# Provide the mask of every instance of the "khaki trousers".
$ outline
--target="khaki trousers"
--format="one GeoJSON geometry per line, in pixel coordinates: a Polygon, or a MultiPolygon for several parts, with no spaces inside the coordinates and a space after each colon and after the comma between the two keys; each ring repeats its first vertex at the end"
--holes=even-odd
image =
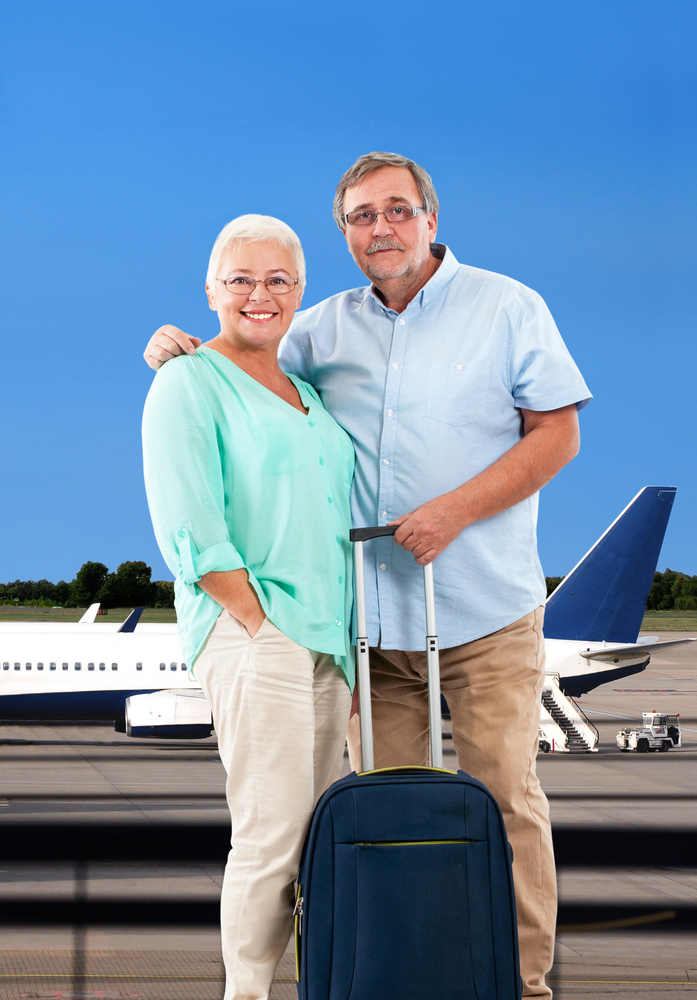
{"type": "MultiPolygon", "coordinates": [[[[551,997],[551,992],[544,979],[553,962],[556,909],[556,883],[548,803],[535,774],[541,694],[544,676],[543,608],[539,608],[515,623],[473,642],[440,651],[441,685],[451,711],[453,742],[460,768],[483,782],[493,793],[502,811],[514,855],[513,867],[517,908],[523,997],[551,997]]],[[[426,653],[370,649],[375,768],[413,764],[429,764],[426,653]]],[[[361,770],[358,716],[354,715],[349,727],[349,745],[352,767],[361,770]]]]}
{"type": "Polygon", "coordinates": [[[267,1000],[275,971],[291,933],[294,888],[303,845],[316,800],[340,776],[351,697],[344,675],[330,656],[298,646],[267,619],[252,639],[238,621],[223,610],[195,665],[195,674],[210,703],[222,762],[227,774],[226,793],[232,821],[232,845],[225,872],[221,902],[221,934],[226,976],[225,1000],[267,1000]]]}

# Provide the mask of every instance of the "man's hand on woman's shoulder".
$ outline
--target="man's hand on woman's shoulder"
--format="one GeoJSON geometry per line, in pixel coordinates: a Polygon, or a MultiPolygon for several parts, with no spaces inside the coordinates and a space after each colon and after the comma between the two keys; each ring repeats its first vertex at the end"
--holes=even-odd
{"type": "Polygon", "coordinates": [[[170,325],[164,325],[155,332],[148,343],[144,355],[145,362],[153,369],[157,370],[166,362],[179,355],[195,353],[195,349],[202,344],[201,338],[191,337],[177,327],[170,325]]]}

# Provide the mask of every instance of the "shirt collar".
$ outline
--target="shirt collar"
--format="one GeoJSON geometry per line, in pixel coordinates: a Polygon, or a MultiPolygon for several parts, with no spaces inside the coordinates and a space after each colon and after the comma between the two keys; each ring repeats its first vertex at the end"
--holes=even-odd
{"type": "MultiPolygon", "coordinates": [[[[433,243],[430,248],[433,256],[441,259],[441,264],[439,268],[409,304],[405,312],[412,311],[425,305],[438,295],[453,278],[458,270],[459,264],[451,250],[445,244],[433,243]]],[[[366,291],[368,297],[384,312],[388,314],[394,314],[394,310],[386,307],[377,294],[375,287],[371,285],[366,291]]]]}

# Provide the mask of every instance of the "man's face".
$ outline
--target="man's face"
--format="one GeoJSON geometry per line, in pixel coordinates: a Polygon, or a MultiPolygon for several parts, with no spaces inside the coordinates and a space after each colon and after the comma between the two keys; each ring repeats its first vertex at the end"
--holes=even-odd
{"type": "MultiPolygon", "coordinates": [[[[437,216],[423,214],[405,222],[388,222],[384,215],[378,215],[375,225],[361,226],[347,225],[345,234],[349,250],[358,266],[370,280],[378,283],[383,280],[419,273],[430,261],[430,245],[436,238],[437,216]]],[[[379,212],[397,204],[420,207],[421,201],[416,181],[407,167],[384,166],[370,173],[344,192],[344,214],[361,209],[371,209],[379,212]]]]}

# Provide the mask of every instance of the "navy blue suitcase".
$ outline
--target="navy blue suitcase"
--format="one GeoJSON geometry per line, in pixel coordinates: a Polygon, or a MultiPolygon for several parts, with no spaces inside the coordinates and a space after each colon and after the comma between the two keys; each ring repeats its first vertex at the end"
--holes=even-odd
{"type": "MultiPolygon", "coordinates": [[[[363,772],[351,774],[332,785],[318,803],[303,853],[296,897],[295,940],[299,1000],[519,1000],[521,992],[511,854],[500,809],[487,788],[469,775],[437,767],[372,770],[372,730],[364,597],[362,540],[394,532],[394,528],[354,529],[358,634],[357,642],[363,772]]],[[[432,764],[442,764],[438,654],[433,601],[432,566],[426,566],[425,577],[432,764]]]]}

